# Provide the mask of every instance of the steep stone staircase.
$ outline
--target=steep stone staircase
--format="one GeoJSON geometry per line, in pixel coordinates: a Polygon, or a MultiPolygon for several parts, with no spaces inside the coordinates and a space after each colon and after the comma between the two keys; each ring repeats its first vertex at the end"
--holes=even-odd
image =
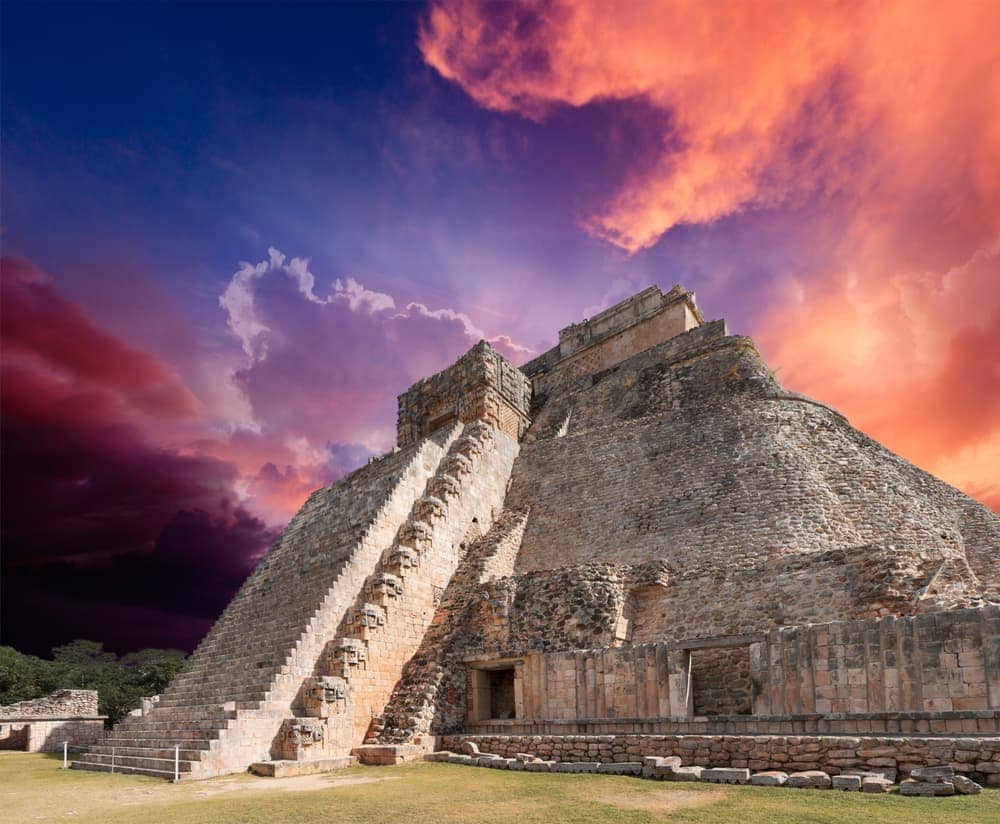
{"type": "MultiPolygon", "coordinates": [[[[299,762],[344,756],[365,739],[373,720],[380,715],[409,659],[417,652],[434,616],[438,604],[465,551],[466,543],[486,531],[501,508],[518,443],[483,422],[469,425],[461,437],[456,439],[396,536],[341,623],[338,632],[321,657],[315,675],[305,681],[292,714],[284,723],[278,750],[282,760],[299,762]]],[[[266,765],[255,765],[255,771],[263,771],[266,765]]]]}
{"type": "Polygon", "coordinates": [[[309,499],[191,657],[190,664],[146,715],[126,718],[72,765],[76,768],[173,777],[176,752],[180,778],[201,778],[237,771],[257,762],[276,775],[276,762],[316,762],[345,757],[363,741],[372,719],[380,714],[407,661],[417,649],[434,614],[435,604],[458,564],[466,538],[486,530],[501,507],[518,445],[516,441],[485,423],[454,424],[415,446],[386,456],[309,499]]]}
{"type": "Polygon", "coordinates": [[[74,763],[72,768],[136,773],[173,778],[176,747],[181,778],[202,777],[245,770],[251,762],[270,758],[272,744],[299,692],[303,679],[315,673],[317,661],[335,634],[355,596],[379,561],[453,441],[460,436],[463,426],[458,423],[405,450],[390,454],[311,496],[193,654],[188,668],[178,676],[147,715],[126,718],[74,763]]]}

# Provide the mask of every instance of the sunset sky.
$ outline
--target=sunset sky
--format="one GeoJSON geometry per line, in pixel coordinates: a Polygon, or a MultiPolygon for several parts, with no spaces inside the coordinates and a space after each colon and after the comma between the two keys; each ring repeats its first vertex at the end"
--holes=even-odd
{"type": "Polygon", "coordinates": [[[151,646],[192,648],[307,494],[394,445],[395,396],[484,337],[517,364],[554,345],[557,330],[653,283],[693,289],[707,318],[725,317],[732,332],[751,335],[784,384],[844,411],[854,426],[1000,512],[1000,4],[985,2],[528,2],[497,5],[444,1],[425,5],[2,3],[2,642],[36,654],[78,636],[100,640],[116,652],[151,646]]]}

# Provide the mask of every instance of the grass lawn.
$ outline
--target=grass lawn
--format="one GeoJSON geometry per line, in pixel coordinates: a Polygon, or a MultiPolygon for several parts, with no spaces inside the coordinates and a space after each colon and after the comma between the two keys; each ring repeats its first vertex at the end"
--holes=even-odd
{"type": "Polygon", "coordinates": [[[664,821],[739,824],[754,822],[896,822],[962,822],[1000,822],[1000,790],[984,791],[981,795],[924,799],[812,790],[722,786],[693,783],[667,783],[612,776],[510,772],[446,764],[426,763],[400,767],[359,767],[322,775],[279,780],[240,775],[174,785],[151,778],[62,770],[60,757],[21,753],[0,753],[0,809],[3,821],[146,822],[193,822],[399,822],[403,824],[443,824],[475,822],[649,822],[664,821]]]}

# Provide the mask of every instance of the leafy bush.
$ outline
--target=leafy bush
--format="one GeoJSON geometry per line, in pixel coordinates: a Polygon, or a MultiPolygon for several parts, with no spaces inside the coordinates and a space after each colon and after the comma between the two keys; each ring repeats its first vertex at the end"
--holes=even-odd
{"type": "Polygon", "coordinates": [[[101,643],[84,640],[76,640],[52,650],[52,661],[21,653],[11,647],[0,647],[0,705],[43,697],[58,689],[92,689],[98,691],[100,712],[108,716],[111,725],[139,706],[141,697],[160,694],[185,664],[185,654],[177,650],[147,649],[120,657],[104,650],[101,643]]]}

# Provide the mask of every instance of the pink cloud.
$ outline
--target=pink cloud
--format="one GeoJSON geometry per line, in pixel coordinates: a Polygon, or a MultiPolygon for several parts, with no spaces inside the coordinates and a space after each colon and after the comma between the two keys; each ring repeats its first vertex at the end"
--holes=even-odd
{"type": "Polygon", "coordinates": [[[368,288],[353,277],[334,280],[328,293],[318,287],[304,260],[292,259],[298,274],[293,277],[282,253],[272,249],[268,261],[241,265],[219,301],[227,312],[229,325],[250,357],[234,374],[235,382],[251,405],[252,415],[267,439],[287,444],[299,442],[301,456],[312,450],[318,460],[330,442],[364,445],[374,452],[389,449],[395,441],[395,397],[417,380],[445,367],[481,338],[490,338],[500,351],[518,362],[533,351],[504,335],[489,336],[465,313],[448,307],[433,309],[420,302],[408,302],[401,310],[391,295],[368,288]],[[301,289],[308,272],[309,291],[301,289]]]}

